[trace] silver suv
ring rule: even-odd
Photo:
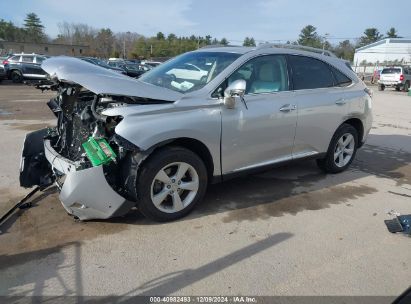
[[[317,50],[308,51],[264,45],[256,48],[236,47],[206,48],[183,54],[157,67],[136,80],[74,58],[57,57],[46,60],[42,66],[54,82],[47,87],[59,93],[48,104],[57,117],[57,127],[50,129],[40,130],[27,135],[23,151],[20,180],[22,186],[47,185],[55,181],[60,189],[60,199],[66,211],[80,219],[106,218],[122,215],[135,206],[146,216],[157,221],[173,220],[188,214],[203,197],[209,183],[221,182],[238,175],[303,158],[314,158],[323,171],[335,174],[346,169],[353,160],[357,149],[364,143],[372,124],[371,93],[344,61]],[[206,73],[195,76],[190,70],[181,71],[192,64]],[[180,70],[178,75],[169,71]]]
[[[378,81],[378,86],[380,91],[382,91],[387,87],[394,87],[399,92],[402,88],[406,93],[409,90],[411,81],[411,68],[398,66],[399,67],[390,67],[384,68],[381,72],[380,77]]]

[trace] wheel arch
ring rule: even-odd
[[[364,129],[364,127],[363,122],[358,118],[351,118],[344,121],[343,124],[348,124],[355,128],[357,130],[358,134],[359,143],[358,144],[360,148],[363,143]]]
[[[208,147],[204,143],[197,139],[186,137],[177,138],[171,139],[158,143],[149,149],[150,155],[154,152],[164,147],[171,146],[177,146],[185,148],[189,150],[198,155],[205,165],[207,170],[208,180],[211,181],[213,180],[214,168],[214,161],[211,153]],[[150,156],[146,157],[149,158]]]

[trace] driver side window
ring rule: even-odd
[[[246,89],[246,94],[250,94],[271,93],[289,90],[288,74],[287,69],[286,58],[281,55],[264,55],[250,60],[233,73],[227,80],[227,85],[229,85],[236,80],[242,79],[246,81],[247,84]]]

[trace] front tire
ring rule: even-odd
[[[137,206],[143,215],[152,220],[162,222],[175,220],[188,214],[203,197],[207,187],[207,170],[201,158],[189,150],[181,147],[166,147],[157,151],[146,161],[143,164],[137,179],[136,191],[137,193]]]
[[[329,173],[339,173],[345,170],[349,167],[353,160],[355,156],[358,146],[358,133],[356,129],[352,126],[348,124],[342,124],[337,130],[334,135],[331,141],[325,158],[317,160],[317,164],[324,172]]]

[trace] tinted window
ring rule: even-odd
[[[241,67],[228,78],[228,85],[234,81],[240,79],[245,80],[247,84],[246,89],[246,93],[252,94],[263,93],[269,93],[288,90],[288,77],[286,61],[285,57],[281,55],[275,55],[271,56],[263,56],[252,59]]]
[[[295,90],[310,89],[332,87],[333,85],[333,77],[332,73],[327,64],[321,61],[316,59],[303,56],[290,56],[290,60],[293,72],[293,82]]]
[[[381,73],[382,74],[399,74],[401,73],[401,69],[399,68],[384,68]]]
[[[11,61],[16,61],[16,62],[20,60],[20,56],[14,56],[9,59]]]
[[[349,86],[352,82],[352,80],[344,74],[335,68],[331,67],[332,70],[336,81],[335,86],[346,87],[344,86]]]
[[[33,56],[22,56],[22,62],[32,63],[34,58]]]

